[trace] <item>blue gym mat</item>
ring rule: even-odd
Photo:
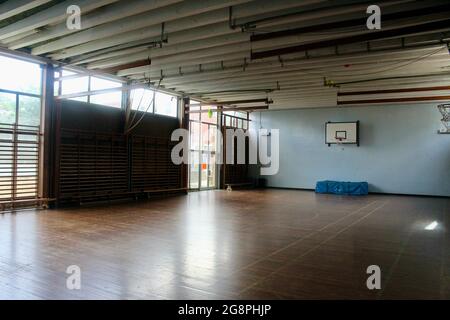
[[[315,191],[318,193],[327,193],[345,195],[368,195],[368,182],[348,182],[330,181],[326,181],[321,181],[317,182]]]

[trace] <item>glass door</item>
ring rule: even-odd
[[[210,107],[202,106],[195,107],[193,106],[190,108],[198,113],[190,113],[190,157],[191,161],[189,173],[189,187],[193,190],[203,190],[216,188],[217,174],[216,166],[217,138],[216,129],[217,131],[217,113],[208,113],[207,111]]]

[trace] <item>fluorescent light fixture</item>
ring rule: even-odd
[[[433,221],[433,222],[426,226],[425,229],[426,230],[434,230],[438,225],[437,221]]]

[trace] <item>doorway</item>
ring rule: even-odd
[[[216,157],[217,155],[217,129],[218,117],[217,112],[207,112],[211,106],[203,106],[194,104],[191,104],[190,123],[189,129],[190,133],[190,154],[189,177],[189,189],[194,190],[202,190],[215,189],[217,186],[217,174],[218,174]]]

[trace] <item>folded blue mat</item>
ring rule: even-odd
[[[316,193],[328,193],[346,195],[368,195],[368,182],[348,182],[330,181],[326,181],[321,181],[317,182],[316,187]]]

